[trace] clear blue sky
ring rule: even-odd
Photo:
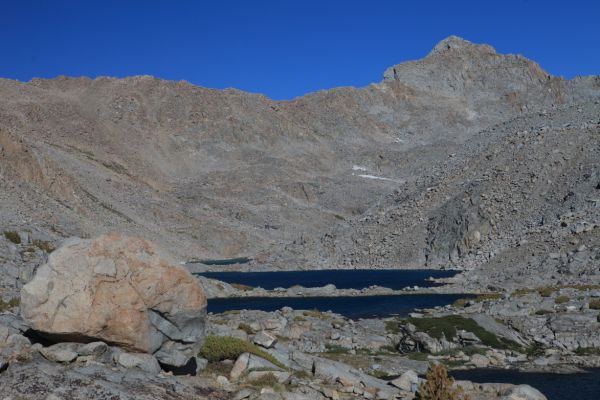
[[[186,80],[198,85],[216,88],[235,87],[246,91],[263,93],[275,99],[287,99],[312,91],[339,86],[362,86],[381,80],[384,69],[399,62],[423,57],[440,40],[454,33],[471,41],[489,43],[501,52],[522,54],[537,61],[551,73],[569,78],[578,75],[600,74],[600,2],[572,0],[559,2],[526,0],[430,1],[279,0],[147,1],[107,0],[47,1],[3,0],[0,10],[0,77],[27,81],[33,77],[78,76],[124,76],[148,74],[167,79]]]

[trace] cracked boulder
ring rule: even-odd
[[[99,340],[125,348],[129,351],[155,354],[160,361],[166,364],[185,364],[197,353],[204,337],[207,299],[198,281],[187,270],[171,261],[148,241],[116,234],[111,234],[88,240],[75,238],[69,240],[50,255],[48,262],[40,267],[31,281],[23,287],[21,294],[21,311],[24,318],[34,330],[52,340],[88,342]]]

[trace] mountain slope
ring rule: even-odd
[[[578,103],[589,103],[600,96],[599,78],[579,78],[569,81],[550,76],[535,63],[519,56],[497,54],[492,48],[451,37],[439,43],[425,59],[393,66],[386,71],[382,82],[363,88],[341,88],[309,94],[290,101],[273,101],[265,97],[233,90],[217,91],[149,77],[35,80],[28,83],[0,80],[0,218],[6,228],[35,226],[54,238],[72,235],[87,236],[115,230],[141,235],[162,244],[182,259],[252,256],[257,264],[289,268],[349,265],[378,266],[441,265],[467,258],[469,245],[455,245],[475,229],[497,231],[487,210],[478,212],[479,193],[466,202],[463,190],[476,177],[456,171],[473,169],[481,174],[490,165],[480,158],[485,148],[504,153],[503,140],[514,133],[513,124],[527,125],[545,111],[547,116]],[[447,220],[460,220],[457,234]],[[475,184],[472,191],[485,193],[486,189]],[[402,218],[388,221],[402,209]],[[395,228],[380,228],[384,220]]]

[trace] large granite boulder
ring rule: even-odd
[[[184,363],[197,353],[204,335],[207,300],[198,280],[182,267],[175,264],[146,240],[111,234],[90,240],[70,239],[50,255],[48,262],[40,267],[31,281],[23,287],[21,295],[21,313],[34,330],[52,339],[86,342],[100,340],[137,352],[155,353],[160,362],[163,357],[169,363],[178,360],[175,364]]]

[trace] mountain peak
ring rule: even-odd
[[[476,44],[455,35],[452,35],[440,41],[433,49],[428,56],[444,53],[450,51],[475,50],[482,50],[487,53],[495,53],[495,49],[487,44]]]

